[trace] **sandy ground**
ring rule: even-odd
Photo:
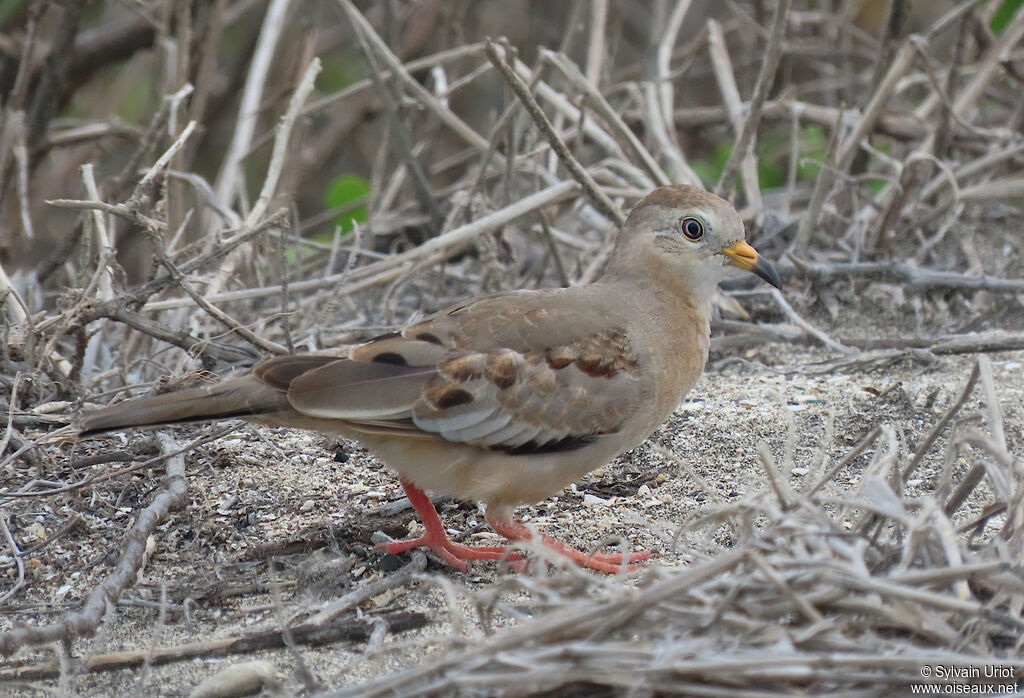
[[[306,433],[244,425],[230,435],[188,454],[189,504],[159,528],[138,581],[109,612],[98,637],[73,643],[75,657],[204,641],[280,626],[279,618],[387,577],[410,559],[369,552],[373,530],[400,537],[417,531],[411,509],[390,513],[385,506],[402,498],[397,480],[358,444]],[[728,531],[708,529],[677,537],[679,525],[714,503],[732,501],[769,488],[756,446],[766,443],[794,489],[804,490],[876,424],[892,424],[907,454],[958,397],[975,357],[906,358],[836,367],[836,356],[813,345],[772,345],[714,353],[705,375],[688,399],[650,441],[576,483],[571,489],[519,512],[533,527],[584,549],[621,535],[632,549],[655,550],[650,566],[680,566],[730,546]],[[360,604],[363,614],[426,611],[430,622],[423,629],[386,636],[370,653],[363,642],[180,661],[155,667],[76,675],[0,687],[5,694],[186,696],[199,682],[231,665],[260,658],[288,693],[303,687],[297,669],[302,662],[320,687],[334,687],[397,672],[482,633],[479,607],[498,603],[495,627],[515,622],[515,612],[530,597],[522,589],[559,573],[540,566],[515,581],[495,563],[477,563],[465,574],[430,561],[426,574]],[[110,572],[117,559],[118,541],[157,487],[162,470],[154,469],[88,488],[70,498],[16,503],[22,543],[46,539],[77,510],[83,523],[28,559],[27,588],[1,610],[0,628],[55,621]],[[923,299],[901,297],[883,284],[840,299],[841,313],[832,313],[824,293],[803,304],[799,284],[791,300],[807,317],[837,337],[903,336],[919,331],[951,331],[967,322],[960,309],[1001,308],[1001,300],[940,294]],[[991,355],[1009,449],[1019,458],[1024,451],[1024,351]],[[438,507],[453,535],[484,544],[495,539],[475,505],[447,502]],[[89,454],[146,447],[146,434],[133,433],[61,448],[55,459],[65,463]],[[910,485],[924,492],[934,487],[943,449],[940,441]],[[870,451],[835,476],[828,486],[839,492],[855,488]],[[75,480],[120,465],[105,463],[48,475],[55,479]],[[0,668],[55,658],[53,647],[6,659]],[[172,431],[180,444],[213,427],[190,427]],[[1015,329],[1020,320],[985,313],[991,326]],[[46,475],[27,466],[13,476],[18,483]],[[594,579],[593,584],[633,584],[643,570],[620,580]],[[14,568],[0,569],[0,591],[16,579]],[[963,518],[978,510],[980,500],[960,514]],[[161,593],[166,593],[165,617],[160,620]],[[979,409],[975,398],[965,412]]]

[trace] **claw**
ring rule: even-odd
[[[467,571],[469,562],[476,560],[494,560],[511,562],[515,571],[522,571],[526,565],[522,554],[508,550],[506,546],[470,546],[453,542],[445,531],[435,507],[423,490],[404,478],[401,483],[426,530],[424,534],[416,538],[377,545],[374,550],[383,550],[389,553],[400,554],[419,547],[426,547],[448,564],[462,571]],[[536,534],[516,519],[499,519],[488,516],[488,522],[495,531],[512,541],[530,541],[535,539],[544,546],[584,567],[609,574],[638,569],[638,565],[630,564],[648,560],[652,554],[649,550],[628,555],[584,552],[543,534]]]
[[[512,541],[528,541],[536,539],[544,546],[556,553],[567,557],[583,567],[610,574],[614,574],[624,571],[632,571],[638,569],[638,565],[628,564],[647,560],[652,556],[652,551],[642,551],[624,556],[620,554],[590,553],[579,550],[549,536],[533,532],[518,520],[501,520],[489,518],[488,521],[493,529]]]

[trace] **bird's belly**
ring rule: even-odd
[[[391,469],[420,487],[441,494],[448,494],[460,499],[480,501],[489,507],[507,507],[536,502],[555,494],[581,476],[605,464],[620,451],[600,439],[577,450],[517,455],[465,445],[454,447],[452,443],[417,439],[376,439],[363,437],[362,441]]]
[[[577,450],[515,455],[464,444],[455,444],[438,438],[402,437],[395,435],[362,432],[339,420],[316,419],[291,413],[282,413],[251,419],[262,423],[314,430],[323,433],[334,433],[359,441],[377,456],[391,470],[420,487],[436,494],[446,494],[461,499],[481,502],[490,507],[508,507],[537,502],[555,494],[587,473],[604,465],[620,453],[633,448],[646,438],[650,430],[619,433],[609,440],[601,437]]]

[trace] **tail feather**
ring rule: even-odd
[[[77,422],[82,437],[129,427],[152,426],[216,420],[252,416],[286,409],[290,406],[284,391],[268,386],[252,376],[245,376],[214,385],[125,401],[116,405],[82,414]]]

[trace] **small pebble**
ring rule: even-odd
[[[275,675],[275,666],[267,661],[258,660],[256,661],[234,664],[207,678],[195,687],[188,696],[192,698],[224,698],[255,694],[266,688],[279,689],[279,683]],[[270,693],[277,693],[273,689]]]
[[[387,553],[378,561],[377,566],[378,569],[383,572],[391,572],[396,570],[403,566],[403,562],[402,558],[395,554]],[[366,568],[360,568],[361,571]]]

